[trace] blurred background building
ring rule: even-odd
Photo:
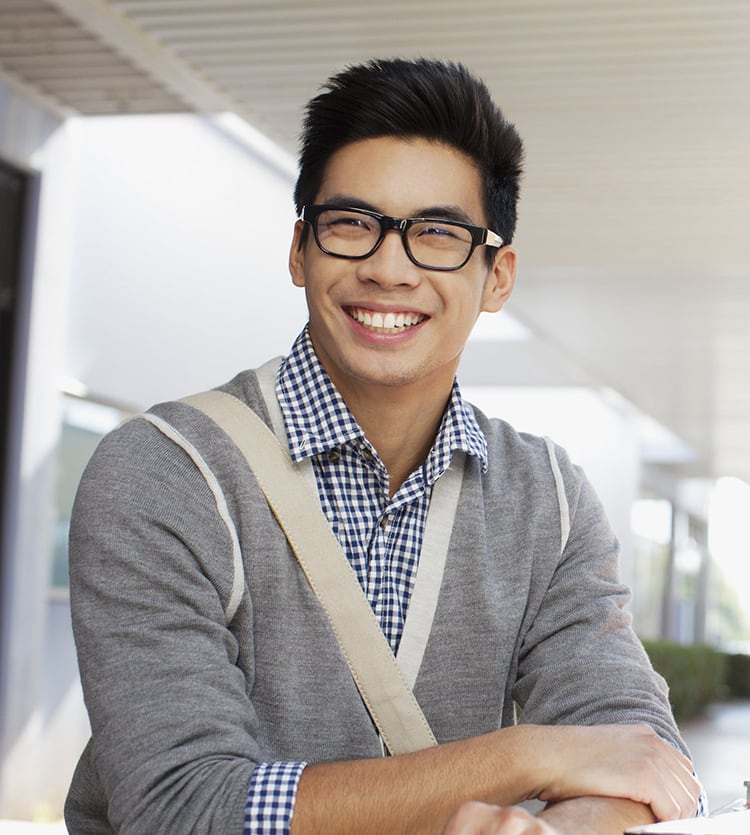
[[[58,816],[71,772],[88,732],[78,683],[67,596],[67,524],[78,478],[100,436],[127,415],[160,401],[212,386],[287,349],[305,321],[304,299],[289,280],[285,261],[295,215],[291,198],[301,108],[331,71],[372,56],[433,56],[463,61],[482,77],[526,141],[527,159],[516,244],[520,252],[519,280],[507,312],[479,320],[459,373],[470,400],[525,430],[551,435],[584,466],[604,500],[623,547],[623,574],[635,591],[632,611],[641,637],[739,647],[750,638],[750,233],[750,5],[744,0],[490,0],[383,2],[276,0],[0,0],[0,817]]]

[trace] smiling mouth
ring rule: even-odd
[[[413,312],[391,312],[383,313],[360,308],[345,308],[348,315],[364,327],[375,332],[391,334],[402,333],[428,319],[426,315]]]

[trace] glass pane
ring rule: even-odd
[[[88,400],[65,396],[63,402],[63,413],[60,440],[58,451],[58,477],[53,538],[54,544],[51,584],[53,590],[68,590],[68,535],[73,504],[79,481],[87,463],[102,437],[121,422],[128,415],[116,408]]]

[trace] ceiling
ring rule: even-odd
[[[521,253],[519,281],[509,310],[536,335],[529,343],[478,343],[467,349],[465,364],[472,382],[523,384],[589,384],[607,388],[663,424],[694,451],[693,461],[664,461],[664,471],[676,475],[750,477],[750,1],[741,0],[383,0],[379,3],[331,0],[0,0],[0,74],[63,115],[194,111],[202,113],[234,112],[293,154],[303,105],[332,71],[372,56],[433,56],[463,61],[482,77],[526,140],[527,160],[516,245]]]

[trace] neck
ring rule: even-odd
[[[367,386],[362,389],[350,390],[345,398],[348,406],[370,442],[375,448],[389,473],[390,481],[389,494],[393,496],[415,468],[424,462],[433,444],[441,423],[445,408],[450,397],[451,389],[416,393],[399,387],[375,387]]]

